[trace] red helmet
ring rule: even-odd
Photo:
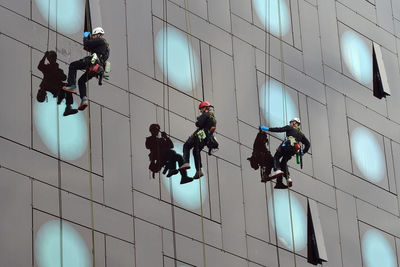
[[[199,104],[199,109],[201,109],[205,107],[211,107],[211,105],[208,101],[204,101]]]

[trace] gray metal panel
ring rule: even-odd
[[[318,20],[318,16],[317,9],[307,3],[303,0],[299,0],[300,12],[300,23],[302,29],[308,29],[302,31],[303,56],[304,60],[304,64],[305,72],[314,78],[320,81],[324,80],[323,74],[322,63],[322,57],[320,52],[316,53],[316,51],[321,51],[320,38]]]
[[[261,265],[266,266],[278,266],[277,248],[269,243],[263,242],[248,235],[247,236],[247,243],[249,256],[249,259]]]
[[[240,39],[244,40],[254,46],[263,51],[269,51],[267,46],[265,44],[266,39],[268,43],[268,36],[267,39],[265,35],[266,35],[265,31],[261,30],[260,28],[256,27],[249,22],[240,17],[239,17],[234,14],[233,13],[231,17],[232,21],[232,34]]]
[[[255,115],[259,113],[258,105],[249,105],[249,103],[258,103],[258,97],[256,76],[255,69],[255,60],[254,56],[249,56],[254,54],[254,50],[251,46],[237,38],[233,37],[234,64],[237,108],[239,120],[240,119],[254,126],[259,125],[259,117]]]
[[[245,242],[245,223],[243,202],[242,185],[241,177],[239,168],[232,165],[219,159],[218,163],[220,188],[221,208],[221,213],[222,229],[224,249],[238,255],[242,256],[246,255]]]
[[[343,266],[362,266],[361,254],[359,247],[360,242],[358,233],[357,218],[357,210],[355,202],[355,198],[341,191],[336,191],[337,203],[338,207],[337,208],[339,225],[340,239],[341,248],[342,252],[342,256]]]
[[[32,204],[34,208],[47,212],[56,216],[59,216],[59,195],[58,197],[59,192],[57,188],[48,185],[38,181],[33,181],[32,188],[33,203]]]
[[[368,183],[364,181],[358,177],[352,175],[338,168],[334,167],[334,172],[335,176],[336,186],[343,191],[355,196],[358,198],[373,204],[378,207],[394,214],[399,214],[398,205],[396,196],[387,191],[372,184]]]
[[[133,1],[131,0],[126,2],[126,9],[130,11],[127,14],[127,23],[129,26],[127,30],[128,35],[127,39],[128,49],[128,58],[129,66],[142,72],[152,77],[154,76],[154,64],[152,22],[152,9],[151,11],[152,2],[154,3],[153,12],[156,12],[157,7],[161,7],[161,18],[162,16],[162,1],[151,1],[147,0]],[[132,84],[129,85],[132,87]]]
[[[91,24],[93,29],[97,27],[102,27],[103,23],[102,14],[101,15],[101,10],[104,6],[104,2],[101,2],[101,0],[89,0],[90,12]]]
[[[302,50],[301,32],[300,23],[299,4],[298,0],[290,0],[291,17],[292,29],[293,31],[294,47],[300,50]]]
[[[92,226],[91,211],[91,205],[90,200],[65,192],[61,192],[62,210],[62,217],[67,220],[72,221],[79,224],[89,228]],[[58,191],[56,191],[57,196],[58,198]],[[58,202],[54,203],[58,206]]]
[[[338,222],[338,214],[336,210],[330,208],[320,204],[318,207],[320,215],[320,219],[327,252],[328,252],[328,257],[329,261],[324,263],[323,262],[323,266],[332,267],[342,267],[342,255],[340,243],[340,238]]]
[[[376,11],[377,21],[379,26],[393,34],[394,31],[394,27],[392,9],[392,1],[379,0],[375,0]]]
[[[398,217],[363,201],[357,199],[356,201],[357,205],[358,219],[369,224],[381,229],[398,237],[400,236],[400,222],[398,219]]]
[[[230,6],[232,14],[234,14],[250,22],[254,21],[253,20],[252,9],[252,0],[230,0]]]
[[[104,185],[105,203],[113,207],[126,212],[132,215],[132,187],[130,150],[129,121],[128,119],[120,115],[109,110],[103,109],[103,129],[104,181]]]
[[[33,39],[33,23],[25,18],[21,16],[15,14],[14,12],[3,7],[0,7],[0,32],[18,40],[23,43],[30,44]],[[21,58],[17,60],[23,60]],[[4,36],[1,37],[4,38]],[[21,46],[20,45],[15,46]],[[11,50],[6,50],[9,51]]]
[[[324,66],[324,70],[326,82],[327,85],[348,97],[352,99],[356,99],[360,103],[377,112],[385,116],[387,112],[385,102],[378,99],[373,96],[373,92],[366,87],[365,87],[346,76],[342,75],[338,72],[330,68],[331,67]]]
[[[221,250],[208,246],[206,246],[206,262],[205,266],[223,266],[240,267],[247,266],[248,262],[244,259],[230,253],[227,253]],[[196,266],[200,266],[202,265],[198,265]]]
[[[162,226],[163,228],[172,229],[172,212],[170,204],[155,198],[146,195],[136,191],[134,191],[134,212],[135,216],[151,223]]]
[[[337,8],[337,14],[338,20],[342,22],[352,28],[360,32],[369,38],[385,47],[391,51],[396,52],[395,37],[386,31],[376,25],[370,21],[362,17],[353,11],[338,2],[336,6]]]
[[[231,16],[230,11],[230,5],[229,0],[208,0],[208,9],[209,19],[211,23],[215,24],[220,27],[227,31],[231,31],[230,16]]]
[[[256,238],[267,242],[269,241],[268,220],[268,214],[267,205],[260,205],[266,198],[266,191],[265,184],[261,183],[260,170],[255,170],[250,167],[249,161],[246,159],[251,156],[252,151],[242,146],[241,149],[241,154],[243,166],[242,172],[245,209],[246,219],[246,233]]]
[[[0,35],[0,47],[3,47],[0,51],[0,57],[3,61],[0,67],[0,79],[2,82],[2,96],[0,99],[0,123],[3,125],[7,125],[7,127],[0,127],[0,136],[12,139],[17,142],[22,143],[26,145],[30,145],[30,114],[31,116],[30,103],[30,51],[28,47],[14,40],[3,35]],[[17,79],[14,75],[16,73],[20,73]]]
[[[133,225],[133,217],[126,214],[99,204],[94,203],[93,207],[94,221],[94,228],[99,231],[120,239],[124,240],[128,242],[134,242]],[[116,224],[119,227],[115,227]]]
[[[358,122],[391,139],[397,142],[400,142],[400,133],[397,129],[397,124],[383,116],[371,110],[348,98],[346,98],[347,115],[354,120]]]
[[[310,126],[310,135],[309,139],[313,147],[312,154],[314,173],[315,177],[331,185],[334,184],[331,166],[332,160],[330,154],[326,152],[331,150],[329,138],[328,119],[326,107],[310,99],[308,101],[309,120]]]
[[[58,184],[57,175],[53,175],[58,172],[57,160],[37,152],[30,149],[14,143],[10,141],[0,138],[0,151],[7,151],[7,153],[0,153],[0,165],[18,171],[18,172],[28,176],[33,177],[39,180],[44,181],[52,185],[57,186]]]
[[[187,262],[195,266],[202,266],[207,265],[204,262],[203,249],[202,244],[198,241],[191,238],[186,237],[179,235],[175,235],[176,248],[177,252],[176,253],[176,258],[182,261]]]
[[[338,166],[349,171],[353,170],[352,169],[351,162],[350,147],[348,134],[346,113],[345,98],[343,95],[327,86],[326,90],[327,94],[327,106],[329,126],[329,133],[330,137],[332,158],[333,164]]]
[[[341,0],[337,2],[339,2],[350,9],[355,11],[360,14],[360,15],[373,22],[376,23],[377,20],[377,16],[374,4],[368,2],[364,0]]]
[[[328,258],[325,244],[325,240],[318,210],[318,207],[317,202],[311,199],[308,199],[308,204],[309,206],[312,219],[313,227],[315,235],[317,247],[318,251],[319,259],[323,261],[328,261]]]
[[[106,258],[107,266],[134,266],[134,245],[108,236],[106,236]]]
[[[136,253],[135,266],[163,266],[162,243],[162,233],[160,228],[156,226],[150,224],[141,220],[135,220],[135,245]]]
[[[9,266],[30,266],[32,259],[32,224],[31,191],[31,182],[28,178],[9,171],[2,168],[0,168],[1,185],[0,188],[0,209],[2,212],[0,228],[1,241],[0,242],[0,257],[2,260],[2,264]]]
[[[335,4],[335,0],[318,0],[318,5],[319,23],[321,31],[321,40],[323,63],[333,68],[338,71],[342,70],[341,69],[340,50],[338,34],[336,14]]]
[[[397,143],[392,141],[392,148],[393,162],[400,162],[400,144]],[[397,181],[399,181],[400,175],[400,165],[398,164],[394,164],[394,169],[396,181]],[[396,182],[397,190],[397,192],[400,192],[400,184],[397,182]],[[399,202],[399,197],[398,200]]]

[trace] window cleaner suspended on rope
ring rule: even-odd
[[[103,76],[108,79],[107,73],[110,71],[110,64],[107,60],[110,52],[109,45],[103,37],[104,35],[104,30],[100,27],[96,27],[90,35],[90,32],[85,32],[83,40],[84,49],[92,54],[80,60],[72,62],[69,67],[67,86],[62,88],[64,90],[76,94],[77,92],[76,80],[77,70],[85,70],[85,73],[78,79],[79,92],[82,102],[78,109],[82,111],[88,106],[88,101],[86,91],[86,82],[96,76],[99,80],[99,85],[101,85]]]
[[[292,181],[289,176],[289,173],[287,167],[287,163],[293,155],[298,154],[300,158],[299,159],[299,164],[301,161],[301,157],[309,150],[310,146],[310,142],[301,131],[299,127],[301,123],[299,118],[293,118],[288,126],[273,128],[269,128],[263,125],[258,128],[263,131],[278,132],[286,132],[286,137],[277,149],[277,150],[274,156],[274,171],[271,173],[270,178],[278,178],[276,188],[281,188],[284,186],[282,182],[282,175],[286,177],[287,181],[287,184],[290,188],[292,185]],[[304,144],[304,151],[301,150],[301,144]],[[278,161],[282,158],[281,162]]]
[[[211,154],[212,149],[218,149],[218,144],[213,134],[216,129],[216,118],[213,112],[213,106],[207,101],[200,102],[199,109],[202,114],[198,116],[195,125],[199,128],[188,138],[183,147],[183,155],[184,163],[179,169],[190,169],[189,158],[189,154],[191,149],[193,148],[193,154],[195,162],[196,173],[193,179],[198,179],[204,175],[201,169],[202,167],[200,151],[206,146],[209,148],[209,154]]]

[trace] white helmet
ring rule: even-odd
[[[300,126],[301,122],[300,119],[296,117],[297,118],[293,118],[290,122],[294,121],[298,123]]]
[[[101,34],[104,35],[105,33],[103,29],[104,28],[99,27],[95,27],[97,28],[93,29],[92,33],[93,35],[97,34]]]

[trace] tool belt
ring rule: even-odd
[[[286,137],[282,144],[282,146],[291,146],[295,148],[296,152],[296,153],[300,151],[300,142],[299,142],[294,138],[296,137],[290,136],[288,137]]]

